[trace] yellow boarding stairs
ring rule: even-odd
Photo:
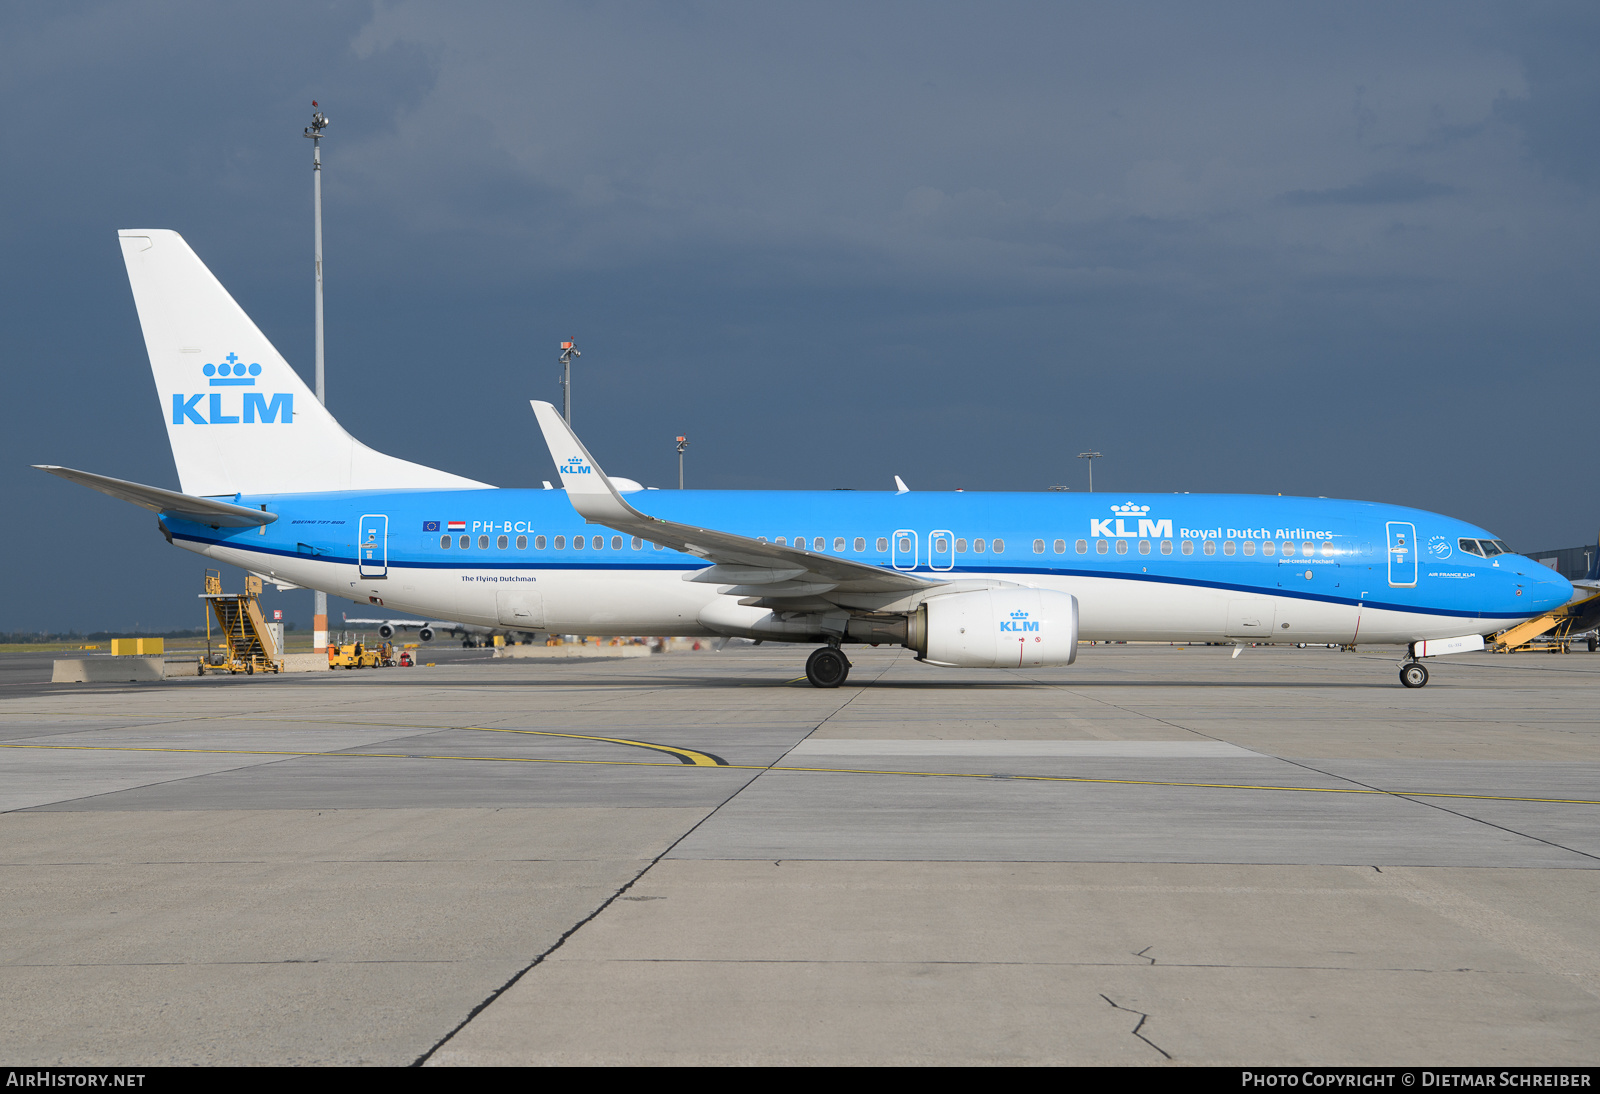
[[[1488,646],[1495,652],[1519,652],[1531,650],[1533,639],[1548,635],[1556,641],[1546,648],[1553,652],[1567,652],[1566,641],[1569,636],[1594,627],[1594,617],[1600,609],[1600,593],[1588,588],[1591,595],[1581,600],[1575,600],[1562,607],[1522,623],[1492,637]]]
[[[211,664],[210,656],[200,670],[228,671],[233,673],[282,672],[282,655],[262,615],[258,599],[262,589],[261,578],[253,576],[247,577],[245,594],[228,594],[223,592],[220,571],[207,570],[205,578],[205,592],[201,595],[211,608],[207,618],[208,650],[214,637],[211,624],[213,615],[220,633],[224,659],[221,664]]]

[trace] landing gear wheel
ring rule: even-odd
[[[1588,651],[1592,653],[1596,652],[1598,647],[1600,647],[1600,640],[1594,635],[1592,635],[1588,638],[1587,643]]]
[[[848,675],[850,663],[840,649],[829,646],[815,650],[808,659],[806,667],[807,680],[815,687],[822,688],[835,688],[844,683]]]
[[[1406,687],[1414,689],[1423,687],[1428,683],[1429,673],[1425,666],[1418,662],[1408,662],[1401,667],[1399,675],[1401,683]]]

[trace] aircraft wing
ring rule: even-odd
[[[600,468],[551,403],[532,400],[532,406],[572,505],[587,521],[707,559],[714,564],[693,576],[690,580],[730,586],[729,596],[794,599],[816,597],[833,592],[881,594],[919,592],[944,584],[862,562],[774,544],[744,536],[668,521],[644,514],[628,503]]]
[[[203,498],[55,465],[32,465],[37,468],[157,513],[166,513],[212,527],[242,527],[261,526],[275,522],[278,518],[277,514],[207,498]]]

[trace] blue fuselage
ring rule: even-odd
[[[649,491],[628,496],[639,509],[664,519],[801,547],[936,579],[982,576],[1069,589],[1094,601],[1085,636],[1221,637],[1228,625],[1208,620],[1240,596],[1278,600],[1283,631],[1297,610],[1307,622],[1276,639],[1345,637],[1347,618],[1409,619],[1410,623],[1360,636],[1378,642],[1462,629],[1484,633],[1559,606],[1572,596],[1568,581],[1519,554],[1477,554],[1467,545],[1495,539],[1482,528],[1430,512],[1375,503],[1247,495]],[[217,558],[342,596],[470,622],[494,622],[493,598],[472,600],[459,584],[540,583],[550,626],[593,625],[602,613],[612,633],[694,632],[644,605],[634,616],[601,590],[604,578],[628,576],[631,597],[650,597],[648,577],[666,579],[707,565],[704,560],[583,523],[561,490],[500,489],[238,497],[235,502],[280,514],[264,529],[217,529],[166,517],[175,540]],[[573,619],[573,609],[555,609],[564,586],[608,601],[604,612]],[[1162,604],[1183,605],[1170,632],[1149,621]],[[1137,624],[1118,630],[1118,603]]]

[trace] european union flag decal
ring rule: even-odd
[[[423,532],[439,532],[440,525],[438,521],[424,521],[422,527]]]

